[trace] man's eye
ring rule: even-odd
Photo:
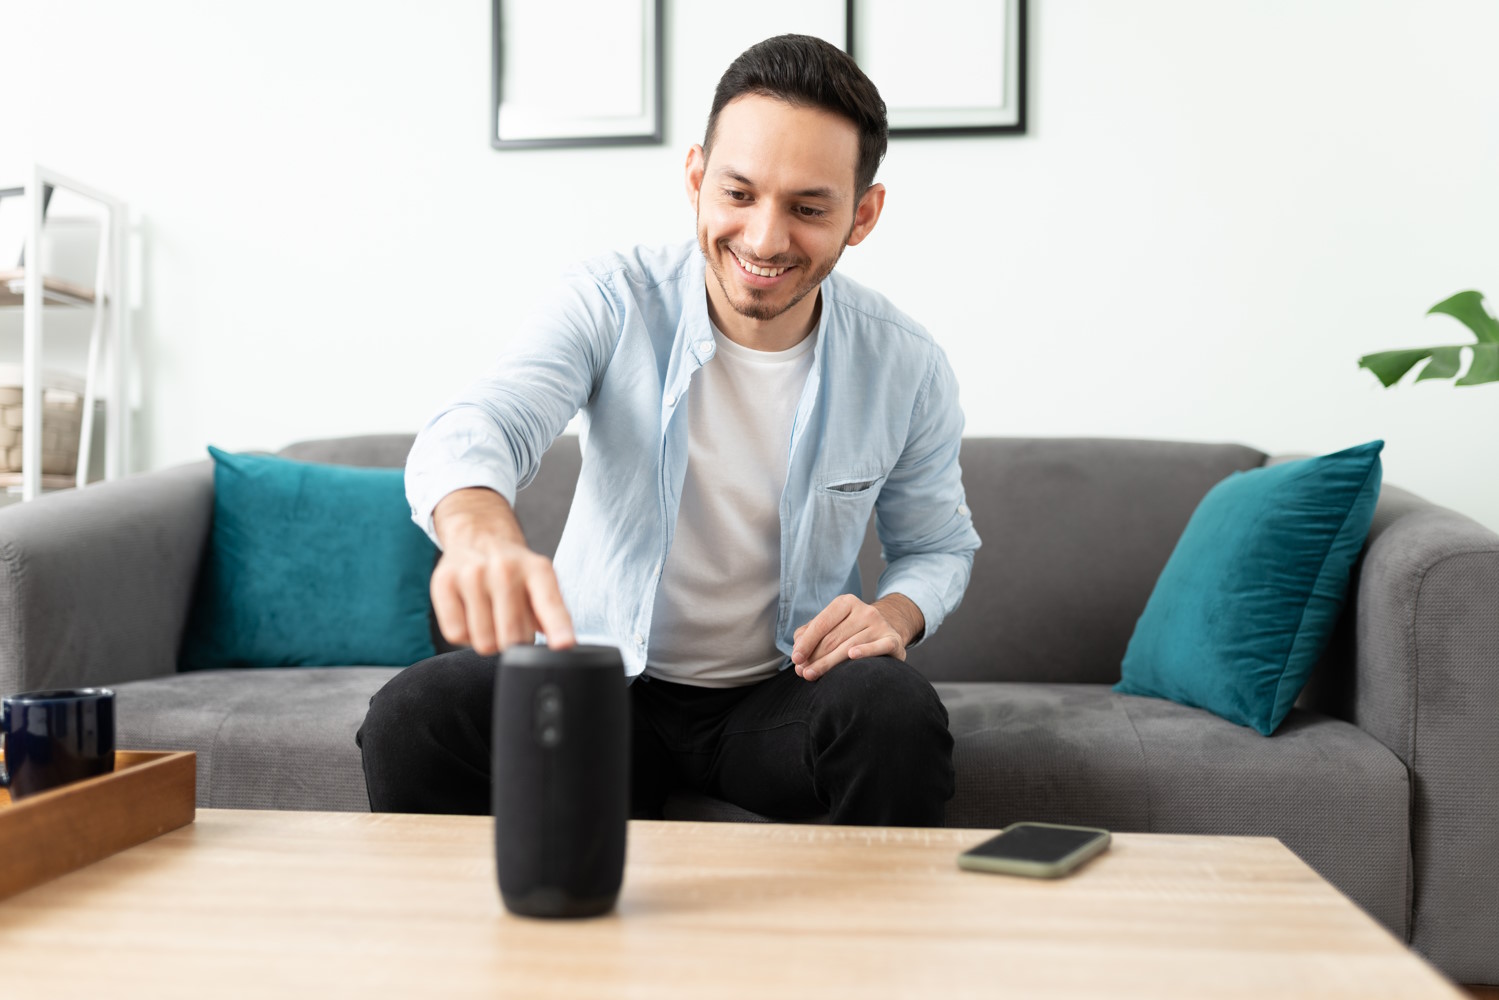
[[[724,189],[725,196],[734,201],[743,201],[748,199],[748,195],[745,192],[732,189]]]
[[[809,206],[802,206],[798,209],[798,213],[805,218],[820,218],[826,214],[825,210],[820,209]]]

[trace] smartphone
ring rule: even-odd
[[[1007,827],[998,835],[959,855],[958,864],[961,868],[1045,878],[1057,878],[1069,873],[1091,858],[1106,850],[1111,840],[1109,831],[1103,829],[1032,822],[1018,822]]]

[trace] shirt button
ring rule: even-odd
[[[675,406],[679,397],[676,395],[668,396],[667,403],[668,406]]]
[[[643,636],[638,633],[634,635],[634,640],[637,646],[643,646],[645,641]]]
[[[958,514],[965,516],[969,515],[970,511],[966,504],[960,504],[957,508]]]

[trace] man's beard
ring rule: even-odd
[[[847,238],[840,245],[838,251],[808,280],[796,287],[787,303],[780,306],[765,300],[772,290],[748,289],[749,301],[739,301],[731,290],[731,285],[722,269],[726,265],[722,263],[722,257],[711,253],[706,232],[699,227],[698,238],[700,250],[731,307],[743,317],[763,322],[771,320],[793,308],[811,292],[817,290],[824,279],[832,272],[847,245]],[[804,270],[810,265],[811,261],[800,261],[795,266]],[[732,255],[732,251],[720,243],[721,253]]]

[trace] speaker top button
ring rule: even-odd
[[[562,742],[563,700],[561,690],[556,684],[549,683],[541,686],[535,691],[533,729],[537,742],[544,748],[554,748]]]

